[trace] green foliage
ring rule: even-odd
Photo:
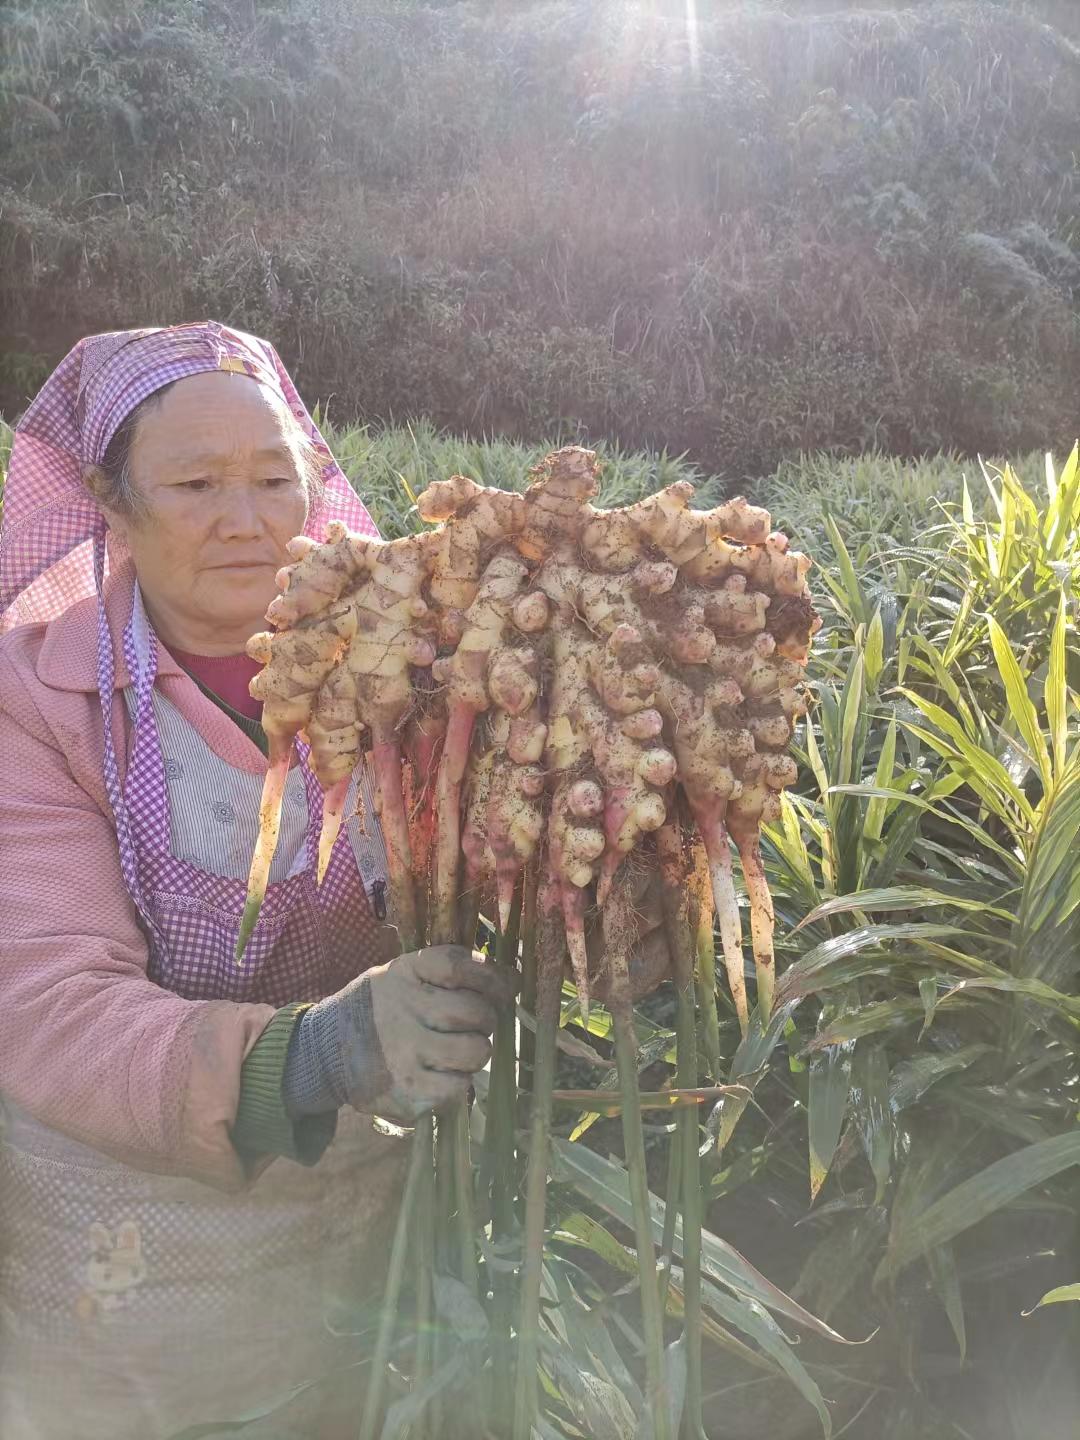
[[[783,461],[764,486],[778,526],[794,537],[807,552],[815,555],[830,543],[826,522],[829,515],[835,519],[865,581],[867,567],[898,546],[911,546],[944,522],[943,504],[959,504],[966,476],[979,475],[978,462],[966,462],[956,454],[938,454],[909,462],[876,451],[853,457],[805,454]],[[1045,458],[1040,454],[1025,458],[1014,467],[1026,484],[1033,485],[1045,474]],[[981,516],[990,504],[989,495],[977,506]],[[1004,462],[988,461],[989,469],[1001,471]]]
[[[715,1163],[729,1173],[767,1144],[768,1166],[755,1172],[753,1192],[794,1207],[793,1178],[813,1198],[796,1296],[845,1329],[874,1315],[886,1338],[862,1367],[866,1384],[905,1389],[926,1427],[948,1400],[929,1380],[949,1352],[939,1321],[991,1391],[998,1348],[1021,1349],[1015,1321],[1055,1276],[1053,1263],[1031,1255],[1030,1228],[1037,1222],[1049,1252],[1069,1241],[1080,1143],[1076,1122],[1080,875],[1080,715],[1077,708],[1076,614],[1080,591],[1080,477],[1076,451],[1059,473],[1046,463],[1041,480],[1026,487],[1010,469],[981,479],[989,514],[980,519],[965,487],[942,505],[941,523],[916,545],[882,550],[868,582],[847,549],[865,538],[831,517],[817,558],[828,622],[814,666],[817,703],[805,734],[804,783],[768,836],[773,887],[788,963],[777,983],[774,1019],[737,1046],[726,1079],[754,1086],[758,1109],[741,1106],[712,1130],[727,1144]],[[882,511],[909,523],[884,482],[893,467],[882,465]],[[1034,1340],[1025,1351],[1036,1388],[1042,1357]],[[839,500],[851,496],[851,467],[834,477]],[[925,477],[956,494],[945,467]],[[717,1205],[711,1223],[724,1230],[729,1201]]]
[[[6,155],[0,186],[0,300],[10,320],[0,359],[0,405],[21,407],[47,364],[82,332],[214,315],[275,339],[306,392],[335,396],[335,413],[386,422],[421,416],[472,434],[617,436],[623,445],[665,447],[739,479],[769,473],[783,455],[814,450],[1017,454],[1047,440],[1068,445],[1075,427],[1077,341],[1080,51],[1019,7],[952,0],[891,11],[818,6],[699,4],[692,34],[685,4],[540,0],[525,7],[280,0],[260,6],[203,0],[21,0],[9,8],[0,43],[0,124]]]

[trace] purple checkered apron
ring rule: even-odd
[[[136,641],[136,622],[142,610],[138,600],[124,634],[125,661],[135,689],[134,730],[125,780],[121,786],[110,724],[106,723],[105,779],[116,822],[123,877],[147,931],[151,950],[149,974],[160,986],[186,998],[268,1003],[276,1007],[333,993],[379,956],[376,919],[343,826],[321,887],[315,880],[322,807],[322,790],[307,763],[308,746],[296,742],[307,796],[309,817],[304,868],[268,886],[261,913],[240,966],[233,957],[246,890],[244,881],[215,875],[171,855],[170,814],[165,769],[151,700],[157,669],[157,639],[147,622],[141,644]],[[113,692],[112,645],[102,609],[99,621],[99,683],[105,708]]]

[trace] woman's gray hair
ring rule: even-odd
[[[127,415],[111,439],[101,463],[96,469],[98,473],[93,489],[94,498],[101,507],[137,521],[147,514],[146,502],[134,482],[131,466],[131,453],[138,426],[147,413],[157,406],[177,381],[173,381],[156,391],[141,402]],[[324,462],[312,440],[288,411],[291,424],[290,439],[295,448],[298,467],[309,505],[320,500],[324,488],[323,469]]]

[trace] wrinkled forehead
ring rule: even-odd
[[[245,375],[212,373],[179,380],[154,403],[141,412],[130,450],[133,479],[140,484],[156,474],[224,470],[235,464],[266,464],[296,468],[302,431],[281,399]]]

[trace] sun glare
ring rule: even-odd
[[[698,30],[696,0],[686,0],[686,22],[689,62],[692,74],[696,77],[699,67]]]

